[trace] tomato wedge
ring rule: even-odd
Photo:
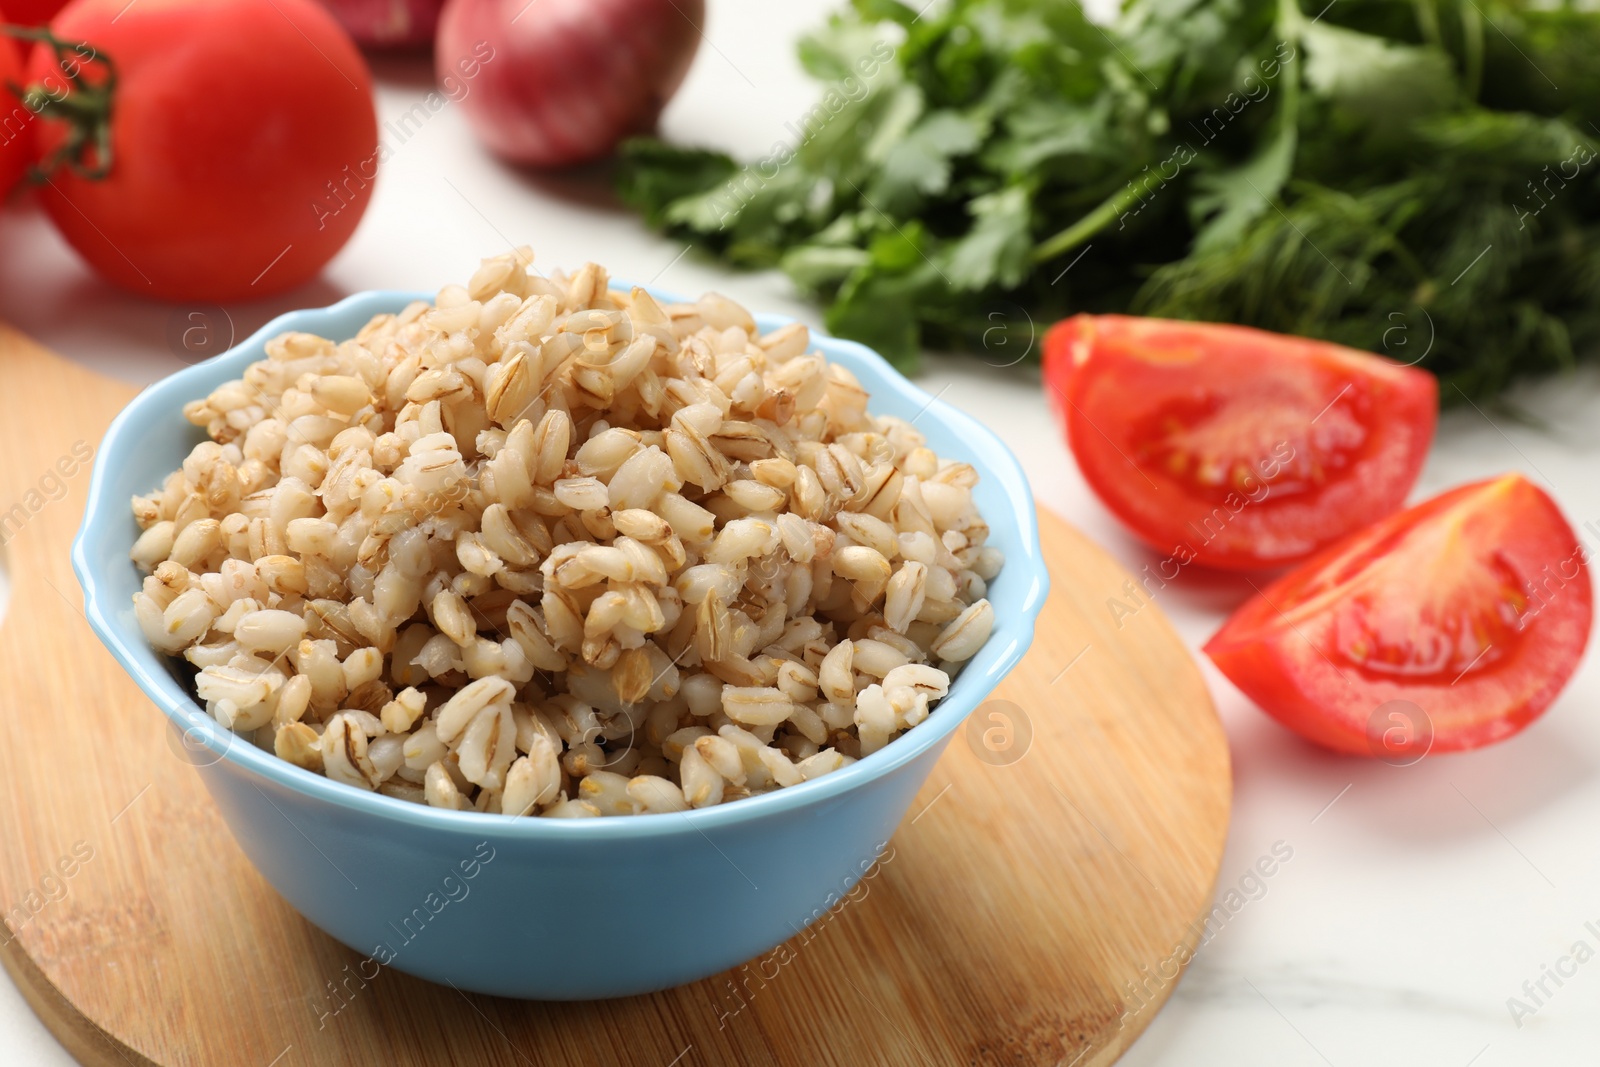
[[[1549,706],[1575,671],[1589,636],[1594,609],[1587,551],[1548,495],[1518,474],[1458,487],[1384,520],[1330,547],[1241,606],[1204,648],[1223,673],[1267,712],[1306,738],[1342,752],[1385,757],[1428,746],[1437,751],[1466,750],[1499,741],[1521,730]]]
[[[1158,551],[1171,553],[1178,566],[1195,562],[1231,570],[1291,565],[1331,542],[1399,509],[1421,469],[1436,423],[1437,383],[1431,374],[1352,349],[1235,326],[1085,314],[1060,323],[1045,338],[1045,381],[1086,481],[1111,511]]]

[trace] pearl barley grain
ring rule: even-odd
[[[985,591],[1004,565],[973,502],[976,470],[938,458],[912,423],[869,413],[869,396],[852,374],[813,351],[807,327],[794,323],[761,337],[746,309],[715,293],[687,305],[663,305],[643,290],[610,290],[604,269],[542,273],[526,249],[485,260],[468,285],[371,321],[345,341],[291,333],[268,341],[266,358],[183,410],[208,436],[156,490],[131,502],[141,532],[129,555],[147,577],[133,601],[136,620],[151,645],[194,666],[196,695],[213,717],[295,765],[349,786],[450,810],[571,818],[686,812],[802,783],[867,757],[936,711],[956,668],[982,648],[995,622]]]

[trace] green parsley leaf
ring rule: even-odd
[[[817,104],[786,125],[793,141],[743,165],[722,154],[642,140],[623,147],[617,179],[622,197],[651,223],[736,266],[777,266],[826,306],[828,327],[910,367],[922,342],[993,352],[994,321],[1040,323],[1070,311],[1133,312],[1234,322],[1315,336],[1416,361],[1442,375],[1445,397],[1494,395],[1520,376],[1548,372],[1600,351],[1600,44],[1600,11],[1588,0],[1131,0],[1110,26],[1093,25],[1071,0],[852,0],[799,45],[803,67],[823,83]]]

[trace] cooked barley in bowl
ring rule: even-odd
[[[522,250],[486,261],[468,284],[369,323],[350,341],[287,333],[268,343],[267,358],[183,410],[208,435],[156,492],[132,500],[141,533],[130,554],[147,576],[134,598],[137,620],[151,645],[193,665],[195,695],[219,723],[283,759],[348,785],[438,807],[562,818],[649,813],[704,807],[800,783],[870,755],[922,721],[988,637],[995,617],[984,593],[1003,563],[972,500],[973,467],[939,460],[909,422],[868,413],[868,396],[846,368],[826,362],[798,323],[761,336],[747,310],[713,293],[692,304],[662,305],[642,289],[612,290],[601,267],[543,275]]]

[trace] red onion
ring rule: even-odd
[[[625,137],[650,131],[687,73],[701,39],[705,0],[449,0],[440,22],[435,66],[440,79],[459,81],[466,65],[481,66],[470,91],[457,100],[481,141],[506,160],[541,167],[557,167],[603,158]],[[493,47],[492,59],[483,59],[484,46]]]
[[[444,0],[322,0],[356,41],[363,46],[396,47],[425,45],[433,41]]]

